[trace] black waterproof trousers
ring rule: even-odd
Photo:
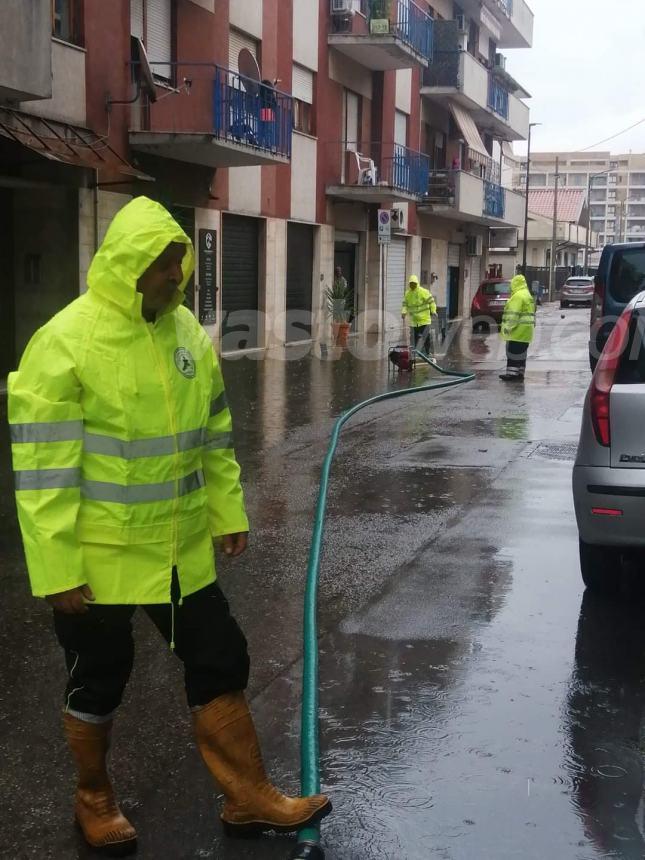
[[[191,708],[207,704],[219,695],[245,689],[248,683],[249,663],[246,639],[229,610],[229,604],[216,582],[180,600],[177,576],[173,570],[171,603],[141,606],[168,644],[174,642],[174,652],[183,662],[187,700]],[[54,611],[54,626],[59,641],[64,650],[69,677],[65,694],[65,709],[80,717],[107,718],[119,705],[132,669],[134,654],[132,619],[137,607],[133,605],[89,605],[87,613],[75,616]]]

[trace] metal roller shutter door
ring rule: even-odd
[[[258,344],[259,270],[258,252],[259,240],[259,220],[252,218],[224,214],[223,219],[222,244],[222,311],[223,319],[222,334],[224,338],[228,332],[235,330],[239,331],[238,348],[255,348]],[[233,315],[232,320],[228,315]]]
[[[448,267],[460,267],[460,245],[452,244],[448,244]]]
[[[407,244],[405,239],[393,238],[388,247],[386,275],[386,300],[385,304],[386,316],[386,328],[394,328],[400,325],[402,299],[406,285],[406,252]]]
[[[308,225],[289,223],[287,229],[287,278],[286,299],[287,321],[287,343],[310,339],[311,333],[312,287],[313,265],[313,247],[314,243],[313,228]]]

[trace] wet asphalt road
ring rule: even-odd
[[[505,386],[496,376],[503,365],[496,333],[457,336],[446,363],[477,369],[477,381],[460,389],[385,402],[360,414],[345,432],[333,475],[320,593],[321,742],[323,781],[336,807],[322,829],[327,860],[426,860],[643,858],[645,851],[641,726],[645,702],[642,604],[637,587],[629,601],[611,606],[583,597],[569,479],[588,374],[586,347],[587,310],[539,312],[539,331],[525,386]],[[288,361],[227,360],[225,370],[253,530],[253,543],[242,561],[220,564],[221,581],[249,640],[253,663],[250,694],[270,771],[287,790],[297,788],[302,594],[317,481],[333,417],[357,400],[410,381],[388,377],[387,363],[333,355]],[[0,575],[3,600],[0,633],[0,732],[1,778],[0,856],[15,858],[90,858],[71,824],[72,773],[58,727],[64,672],[45,605],[29,598],[10,494],[6,430],[0,438],[3,495],[0,499]],[[140,831],[140,858],[286,858],[294,842],[282,836],[244,844],[223,839],[217,822],[217,795],[194,750],[178,666],[145,618],[138,619],[136,667],[115,728],[113,773],[125,809]],[[413,381],[427,381],[429,370],[418,369]]]

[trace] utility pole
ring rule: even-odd
[[[557,234],[558,198],[558,187],[560,175],[559,172],[559,156],[556,156],[555,169],[554,201],[553,224],[550,265],[549,280],[549,302],[552,302],[555,289],[555,273]]]
[[[589,174],[588,181],[587,208],[588,208],[587,231],[585,246],[584,263],[584,274],[588,276],[589,265],[588,267],[589,255],[589,247],[591,239],[590,235],[591,231],[591,201],[590,197],[593,174]]]
[[[531,132],[532,128],[541,125],[541,123],[530,123],[528,133],[527,163],[526,168],[525,208],[524,217],[523,251],[522,260],[522,273],[526,278],[527,262],[528,221],[530,176],[531,137]]]

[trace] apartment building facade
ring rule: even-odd
[[[588,197],[591,231],[597,235],[599,246],[615,242],[636,242],[645,240],[645,154],[614,154],[606,152],[538,152],[531,154],[530,189],[553,188],[555,183],[556,155],[559,161],[559,188],[584,188]],[[514,187],[524,187],[526,180],[526,162],[519,161],[514,169],[513,182]]]
[[[84,288],[88,265],[114,213],[133,195],[144,193],[166,204],[197,245],[197,271],[187,301],[223,351],[265,350],[327,337],[324,292],[339,265],[354,293],[354,329],[358,335],[400,324],[400,302],[408,273],[439,273],[438,299],[452,317],[465,314],[485,268],[490,229],[516,232],[522,221],[523,199],[500,180],[506,145],[528,134],[527,94],[507,71],[499,48],[531,46],[533,17],[523,0],[433,0],[432,4],[410,0],[117,0],[101,4],[83,0],[5,0],[0,21],[14,49],[0,59],[0,194],[3,250],[13,262],[9,297],[3,295],[1,375],[13,367],[32,331]],[[398,228],[387,245],[378,245],[378,209],[396,210]]]

